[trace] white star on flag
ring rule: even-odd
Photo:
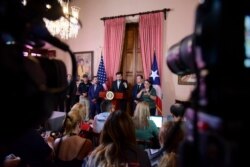
[[[152,71],[151,75],[149,76],[153,78],[154,81],[156,77],[159,77],[158,73],[157,75],[158,70],[154,70],[156,71]]]
[[[160,76],[159,74],[157,62],[155,53],[154,52],[154,57],[153,62],[151,68],[151,73],[150,77],[152,82],[153,87],[156,89],[156,94],[157,94],[155,102],[156,102],[157,113],[158,115],[162,115],[162,93],[160,83]]]

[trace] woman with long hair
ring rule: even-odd
[[[159,167],[177,167],[178,165],[178,160],[177,162],[178,156],[178,151],[180,143],[183,141],[184,137],[184,132],[182,128],[180,126],[181,120],[177,121],[169,121],[164,123],[160,130],[159,137],[160,144],[163,149],[164,147],[164,153],[162,157],[159,162]]]
[[[68,114],[69,116],[71,113],[75,113],[80,115],[82,119],[82,121],[85,119],[86,115],[86,105],[79,102],[75,104],[74,104]]]
[[[153,86],[151,81],[148,79],[147,78],[144,82],[144,88],[137,94],[137,98],[141,98],[142,100],[143,101],[148,103],[149,105],[150,111],[150,115],[155,115],[156,113],[156,102],[155,102],[157,94],[156,96],[156,90]]]
[[[153,139],[156,139],[158,144],[158,133],[159,131],[156,125],[153,121],[149,119],[150,115],[149,107],[148,103],[144,102],[139,102],[136,107],[135,110],[133,118],[133,121],[135,125],[135,129],[137,141],[142,141],[151,142],[156,141]]]
[[[96,166],[101,167],[111,167],[109,166],[115,167],[130,166],[137,167],[141,166],[142,167],[151,167],[150,162],[147,153],[136,145],[135,128],[133,122],[131,118],[127,112],[123,112],[119,110],[120,111],[115,111],[111,113],[104,125],[104,127],[100,137],[100,144],[90,155],[86,167],[92,167]]]
[[[80,105],[74,109],[71,109],[71,110],[67,115],[65,119],[63,136],[59,138],[56,139],[54,143],[55,157],[56,162],[57,166],[62,167],[81,167],[83,160],[92,150],[93,149],[92,142],[88,139],[83,138],[79,136],[80,130],[80,126],[83,120],[83,116],[85,116],[85,111],[82,107],[80,103],[79,102]]]

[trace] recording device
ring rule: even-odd
[[[68,45],[51,35],[45,26],[43,19],[56,20],[63,16],[62,8],[58,1],[59,0],[26,0],[26,4],[19,0],[0,0],[0,18],[3,23],[0,29],[0,62],[1,80],[0,84],[2,100],[0,102],[2,108],[7,108],[7,110],[2,110],[1,114],[0,127],[1,134],[0,141],[0,164],[9,147],[20,135],[24,134],[27,129],[36,127],[45,122],[51,115],[53,110],[57,104],[58,95],[59,96],[65,93],[69,85],[67,81],[67,73],[65,64],[61,61],[56,59],[51,59],[43,57],[26,57],[22,54],[27,46],[34,48],[42,48],[47,43],[49,43],[57,48],[69,53],[71,58],[73,82],[76,80],[76,62],[75,57]]]
[[[228,167],[243,166],[242,164],[247,163],[247,159],[244,154],[249,148],[249,140],[245,136],[245,131],[249,126],[245,117],[245,111],[239,111],[239,106],[243,108],[248,108],[250,93],[249,84],[250,86],[250,1],[244,0],[239,2],[224,0],[205,0],[197,6],[195,24],[193,33],[189,35],[173,46],[169,49],[166,62],[170,70],[177,75],[195,74],[197,79],[197,83],[190,97],[191,106],[185,108],[185,114],[187,126],[186,129],[186,138],[180,150],[181,158],[181,166],[186,167],[208,167],[212,166],[217,167]]]

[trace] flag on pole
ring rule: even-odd
[[[106,86],[107,77],[104,64],[103,57],[101,54],[101,58],[100,63],[98,69],[97,75],[99,83],[102,84],[103,87],[106,91],[107,89],[107,84]]]
[[[151,68],[151,73],[150,78],[152,82],[153,87],[156,89],[156,95],[157,93],[156,102],[157,115],[162,115],[162,93],[160,83],[160,78],[157,62],[155,52],[154,55],[153,62]]]

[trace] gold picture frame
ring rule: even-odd
[[[89,79],[92,79],[93,75],[93,61],[94,51],[81,51],[79,52],[74,52],[75,58],[76,56],[77,70],[77,74],[80,78],[81,80],[83,76],[85,74],[87,74]]]
[[[194,74],[187,74],[189,75],[184,75],[182,76],[178,75],[178,84],[181,85],[196,85],[196,75]]]

